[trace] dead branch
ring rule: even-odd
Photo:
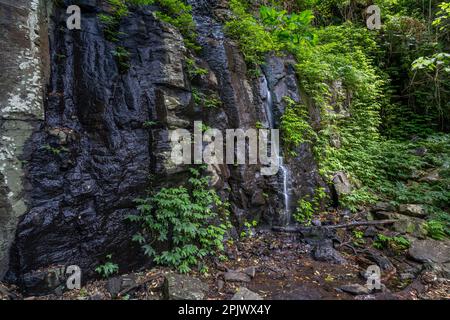
[[[353,222],[345,224],[330,225],[318,227],[319,228],[333,229],[346,228],[353,228],[361,226],[382,225],[395,223],[398,220],[378,220],[374,221],[369,221]],[[304,229],[293,227],[283,227],[275,226],[271,229],[276,232],[295,233],[301,233],[305,230]]]

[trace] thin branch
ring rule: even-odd
[[[374,221],[367,221],[355,222],[344,224],[330,225],[318,227],[319,228],[333,229],[346,228],[354,228],[360,226],[382,225],[395,223],[398,220],[378,220]],[[283,227],[275,226],[271,229],[276,232],[295,233],[301,233],[302,229],[301,228],[293,227]]]

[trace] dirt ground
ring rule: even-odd
[[[351,284],[364,285],[367,281],[362,275],[372,262],[368,260],[363,247],[343,246],[339,251],[348,263],[344,264],[334,264],[327,262],[315,261],[311,255],[312,246],[300,240],[297,234],[277,233],[266,230],[260,230],[251,237],[227,246],[227,261],[216,259],[208,261],[209,270],[207,274],[193,272],[192,276],[197,278],[210,287],[204,299],[217,300],[229,300],[240,287],[245,287],[258,294],[264,299],[287,300],[347,300],[358,299],[362,300],[389,299],[450,299],[450,281],[439,277],[431,272],[422,272],[416,277],[406,280],[402,275],[410,269],[420,269],[421,265],[408,259],[405,254],[396,254],[388,257],[394,267],[392,271],[382,274],[383,289],[378,292],[370,294],[354,295],[342,291],[339,287]],[[165,275],[170,269],[158,267],[132,274],[135,279],[135,285],[119,293],[113,299],[145,299],[149,300],[162,299],[162,291]],[[61,294],[36,297],[23,297],[18,294],[17,298],[44,300],[55,299],[108,300],[112,298],[107,285],[108,280],[91,281],[79,290],[67,291]],[[228,282],[223,279],[224,273],[230,270],[241,270],[254,267],[255,275],[249,282]]]

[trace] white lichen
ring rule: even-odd
[[[17,62],[18,68],[22,71],[18,80],[19,84],[9,94],[7,103],[1,111],[4,118],[12,117],[17,118],[14,114],[29,114],[41,117],[43,116],[41,100],[42,86],[42,81],[40,59],[40,52],[37,43],[39,40],[39,19],[38,12],[39,0],[32,0],[30,4],[30,10],[25,24],[19,25],[19,29],[24,29],[27,33],[27,37],[29,44],[28,48],[24,48],[17,57]]]

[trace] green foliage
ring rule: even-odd
[[[317,37],[311,30],[310,26],[314,16],[311,10],[306,10],[297,14],[296,13],[288,14],[286,10],[279,11],[272,7],[260,6],[260,18],[262,22],[278,41],[282,43],[286,43],[296,45],[306,45],[310,43],[314,43],[317,39]]]
[[[217,108],[222,105],[222,102],[216,93],[208,92],[207,94],[200,91],[196,88],[195,87],[192,89],[192,93],[194,100],[195,104],[202,107],[210,109],[211,108]]]
[[[151,5],[155,3],[155,0],[126,0],[128,4],[139,6],[146,6]]]
[[[440,221],[434,220],[430,220],[425,223],[425,228],[427,232],[427,235],[432,238],[438,240],[443,240],[445,239],[447,235],[445,229],[445,225]]]
[[[438,116],[441,121],[445,121],[449,120],[450,106],[450,96],[448,93],[450,90],[450,54],[440,52],[428,57],[420,57],[412,62],[412,71],[414,71],[413,77],[411,83],[415,86],[423,86],[427,88],[429,92],[426,96],[428,103],[425,108],[425,112],[429,112],[429,108],[433,108],[438,114]]]
[[[304,199],[300,199],[298,202],[296,212],[294,213],[294,217],[296,221],[302,224],[307,226],[310,225],[315,211],[313,205],[310,201]]]
[[[208,70],[198,67],[194,59],[187,58],[185,61],[186,61],[187,73],[190,80],[192,80],[200,76],[206,75],[208,74]]]
[[[129,14],[128,8],[126,4],[126,0],[108,0],[108,4],[110,5],[110,14],[99,14],[99,18],[104,27],[103,29],[105,36],[108,41],[115,42],[119,41],[119,36],[121,35],[119,31],[121,20]]]
[[[161,10],[156,13],[158,18],[172,25],[178,29],[184,37],[185,45],[189,48],[197,51],[201,49],[196,42],[196,26],[191,13],[192,11],[192,7],[181,0],[155,0],[154,2],[160,6]]]
[[[198,169],[191,169],[191,177],[189,181],[189,189],[184,187],[164,188],[149,198],[137,200],[140,215],[128,216],[129,220],[139,223],[142,230],[133,237],[133,241],[138,242],[142,247],[146,255],[152,258],[159,264],[165,265],[176,268],[179,272],[184,273],[188,272],[204,258],[209,255],[220,253],[224,250],[224,237],[229,227],[227,204],[223,203],[213,190],[208,189],[208,177],[202,177]],[[155,244],[168,241],[171,248],[160,253],[156,251]]]
[[[389,248],[395,251],[401,251],[406,250],[409,248],[410,244],[409,240],[401,236],[390,237],[380,234],[378,234],[376,239],[373,244],[374,247],[381,250],[387,248]]]
[[[250,237],[254,236],[254,228],[257,227],[258,223],[259,222],[255,220],[251,221],[252,222],[246,221],[244,223],[244,229],[241,231],[240,236],[242,238]]]
[[[255,128],[258,129],[263,129],[266,127],[261,123],[263,122],[257,121],[255,124]]]
[[[311,23],[314,17],[311,11],[307,10],[297,14],[295,13],[288,14],[286,10],[278,10],[273,7],[261,6],[259,12],[259,18],[254,17],[248,10],[247,5],[238,0],[231,0],[230,5],[234,18],[226,23],[226,30],[229,36],[239,41],[242,52],[252,75],[258,75],[258,66],[264,64],[265,54],[271,52],[280,52],[283,50],[293,50],[294,47],[314,44],[317,40],[316,35],[312,32]]]
[[[353,236],[354,238],[353,243],[358,246],[359,245],[363,245],[365,242],[364,237],[364,233],[363,231],[355,230],[353,232]]]
[[[307,105],[297,105],[289,101],[281,121],[283,143],[289,153],[300,143],[312,141],[321,174],[329,180],[336,171],[345,171],[355,186],[353,193],[340,197],[340,205],[355,211],[378,200],[387,200],[394,204],[407,203],[423,203],[434,219],[443,224],[446,231],[450,227],[448,178],[449,136],[436,134],[436,130],[448,130],[450,79],[448,50],[449,46],[448,25],[448,3],[430,2],[427,6],[417,5],[416,1],[400,0],[380,0],[375,2],[382,8],[383,29],[379,31],[369,31],[361,14],[370,3],[365,0],[347,1],[327,0],[269,1],[260,6],[253,1],[231,0],[230,4],[234,17],[227,25],[227,33],[238,41],[249,68],[255,72],[263,64],[267,53],[290,54],[296,58],[298,79]],[[298,217],[301,222],[309,221],[314,209],[307,199],[300,199]],[[439,180],[433,182],[420,179],[432,168],[439,168]],[[320,117],[315,116],[314,121],[321,120],[311,128],[311,119],[308,113],[310,109],[320,110]],[[298,38],[287,36],[296,27],[298,36],[307,38],[300,46]],[[421,147],[429,151],[424,156],[415,154]]]
[[[104,278],[107,278],[116,273],[119,271],[119,266],[111,261],[112,257],[112,255],[110,254],[106,256],[107,261],[103,264],[96,267],[95,271],[99,274]]]
[[[289,154],[295,155],[294,149],[301,144],[307,142],[311,142],[315,140],[316,134],[309,123],[309,115],[306,106],[297,103],[288,97],[285,97],[286,105],[285,113],[281,116],[281,129],[283,141],[285,142],[285,147]]]
[[[67,152],[70,150],[64,147],[52,147],[51,145],[47,144],[43,146],[44,149],[50,152],[54,155],[57,156],[61,154],[63,152]]]
[[[272,35],[262,24],[258,23],[257,19],[247,12],[247,9],[245,4],[238,0],[230,0],[230,7],[234,15],[234,18],[227,22],[225,30],[229,36],[239,41],[241,51],[243,54],[249,70],[253,74],[257,74],[258,66],[264,63],[264,57],[266,53],[273,51],[278,51],[280,47]]]
[[[298,201],[297,208],[293,215],[295,220],[303,225],[308,226],[311,224],[314,213],[320,210],[321,205],[323,200],[327,198],[327,193],[326,195],[325,189],[320,187],[321,188],[317,188],[312,199],[309,195],[304,197]]]
[[[211,127],[204,123],[202,123],[202,125],[201,129],[203,133],[211,129]]]
[[[143,125],[144,128],[151,128],[155,126],[156,124],[157,126],[157,122],[155,121],[148,120],[144,122]]]
[[[414,6],[412,2],[402,1],[385,9],[384,27],[379,37],[379,53],[378,62],[392,80],[389,89],[392,93],[391,99],[393,104],[384,110],[385,122],[384,130],[391,135],[397,137],[401,135],[423,135],[432,130],[448,130],[448,107],[443,102],[449,101],[448,90],[450,83],[449,77],[439,73],[437,79],[431,78],[433,71],[426,69],[417,69],[425,60],[429,60],[437,54],[448,52],[449,32],[440,26],[440,22],[445,22],[446,13],[437,7],[438,1],[431,1],[425,6],[420,5]]]
[[[112,52],[112,53],[115,58],[116,59],[119,70],[120,73],[124,73],[128,71],[130,67],[129,61],[130,59],[130,52],[125,48],[121,46],[117,46]]]
[[[351,193],[342,195],[340,199],[340,206],[347,208],[352,212],[357,212],[360,208],[360,207],[364,205],[368,205],[376,203],[378,198],[368,187],[364,186],[352,191]]]
[[[439,6],[439,10],[436,16],[436,18],[433,22],[433,26],[434,26],[438,27],[440,31],[444,31],[449,28],[448,27],[450,23],[450,2],[442,2]]]
[[[126,0],[107,0],[110,7],[110,14],[105,14],[103,13],[98,15],[100,21],[103,26],[103,30],[105,37],[108,41],[116,43],[120,41],[120,37],[124,33],[119,32],[120,24],[123,18],[129,15],[129,12]],[[112,53],[116,60],[120,73],[124,73],[129,70],[129,65],[130,53],[122,46],[117,46],[112,52]]]

